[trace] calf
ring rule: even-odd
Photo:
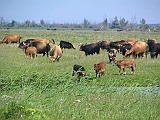
[[[30,55],[30,58],[33,58],[31,57],[36,58],[37,52],[37,51],[36,47],[29,47],[25,49],[26,56],[27,60]]]
[[[125,72],[125,68],[131,68],[132,69],[131,74],[135,72],[135,60],[133,59],[127,59],[125,60],[117,60],[119,61],[115,60],[114,61],[114,65],[118,66],[120,68],[119,73],[120,74],[122,70],[122,68],[124,72]],[[125,74],[127,73],[125,73],[123,73]]]
[[[96,78],[98,73],[100,78],[100,75],[105,75],[106,63],[103,61],[97,64],[94,64],[94,69],[96,73]]]
[[[118,50],[114,49],[111,48],[108,53],[108,56],[110,63],[114,61],[116,57],[117,51]]]
[[[73,67],[73,71],[72,76],[76,75],[75,74],[75,73],[79,76],[77,77],[83,76],[87,75],[86,74],[85,68],[83,66],[75,64]]]

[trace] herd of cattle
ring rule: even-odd
[[[151,58],[157,58],[160,53],[160,43],[159,43],[154,39],[149,39],[145,42],[144,42],[136,40],[122,40],[114,42],[104,41],[97,42],[88,44],[79,44],[79,49],[80,51],[84,51],[86,56],[88,55],[92,55],[96,53],[98,54],[100,53],[100,49],[104,49],[108,51],[108,55],[109,61],[115,63],[113,64],[117,66],[120,68],[119,72],[120,74],[122,70],[125,71],[125,68],[131,68],[132,72],[131,74],[135,72],[135,61],[133,58],[129,59],[119,60],[117,62],[116,57],[117,53],[121,54],[125,57],[132,55],[134,58],[141,57],[143,58],[145,53],[146,58],[149,56],[146,56],[150,53]],[[54,40],[51,41],[47,39],[28,39],[24,41],[21,42],[20,39],[21,39],[20,35],[9,35],[5,37],[4,38],[0,43],[7,43],[5,44],[12,43],[19,43],[18,47],[22,49],[25,53],[25,57],[28,58],[36,58],[37,54],[43,54],[43,57],[46,53],[48,58],[48,56],[50,56],[52,62],[57,61],[62,57],[63,52],[62,50],[66,48],[69,49],[75,49],[75,47],[69,42],[61,40],[59,44],[60,45],[54,45],[51,49],[50,43],[55,43]],[[105,74],[106,63],[103,61],[97,64],[94,64],[94,69],[96,73],[96,78],[98,74],[100,78],[100,76]],[[86,75],[85,68],[82,66],[77,64],[73,66],[73,76],[75,73],[79,76],[77,77],[84,76]]]

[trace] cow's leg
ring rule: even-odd
[[[158,57],[158,53],[155,54],[157,60]]]
[[[120,68],[119,73],[120,74],[122,70],[122,68]]]
[[[126,75],[125,68],[123,68],[123,72],[125,73],[122,74]]]
[[[135,68],[135,66],[132,66],[131,69],[131,74],[134,74]]]
[[[45,56],[45,52],[43,52],[43,56]]]

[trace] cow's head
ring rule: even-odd
[[[85,44],[79,44],[80,47],[79,50],[82,51],[85,49]]]
[[[118,62],[119,61],[115,60],[113,62],[113,66],[116,66]]]
[[[127,48],[124,56],[125,57],[131,53],[129,49],[128,51]]]

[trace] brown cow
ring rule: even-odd
[[[5,44],[12,43],[20,43],[20,37],[21,39],[20,35],[9,35],[5,37],[4,38],[1,42],[0,40],[0,43],[7,43]]]
[[[120,68],[119,73],[120,74],[122,70],[122,68],[124,72],[125,72],[125,68],[131,68],[132,69],[131,74],[135,72],[135,60],[133,59],[127,59],[125,60],[117,60],[119,61],[115,60],[114,61],[114,65],[118,66]],[[125,74],[127,73],[125,73],[123,73]]]
[[[25,50],[27,60],[30,55],[30,58],[33,58],[31,57],[36,58],[37,52],[37,51],[36,47],[32,46],[33,47],[29,47],[26,49]]]
[[[50,53],[52,63],[53,62],[57,60],[58,62],[59,60],[62,56],[62,48],[61,50],[60,46],[56,45],[54,45],[51,50]]]
[[[143,54],[145,53],[146,54],[146,58],[147,58],[148,50],[148,44],[147,46],[146,42],[135,42],[135,43],[130,50],[127,50],[124,56],[125,57],[130,54],[136,55],[135,56],[136,59],[138,55],[142,55],[142,59],[144,56]]]
[[[106,63],[103,61],[97,64],[94,64],[94,69],[96,73],[96,78],[98,73],[100,78],[100,75],[105,75]]]

